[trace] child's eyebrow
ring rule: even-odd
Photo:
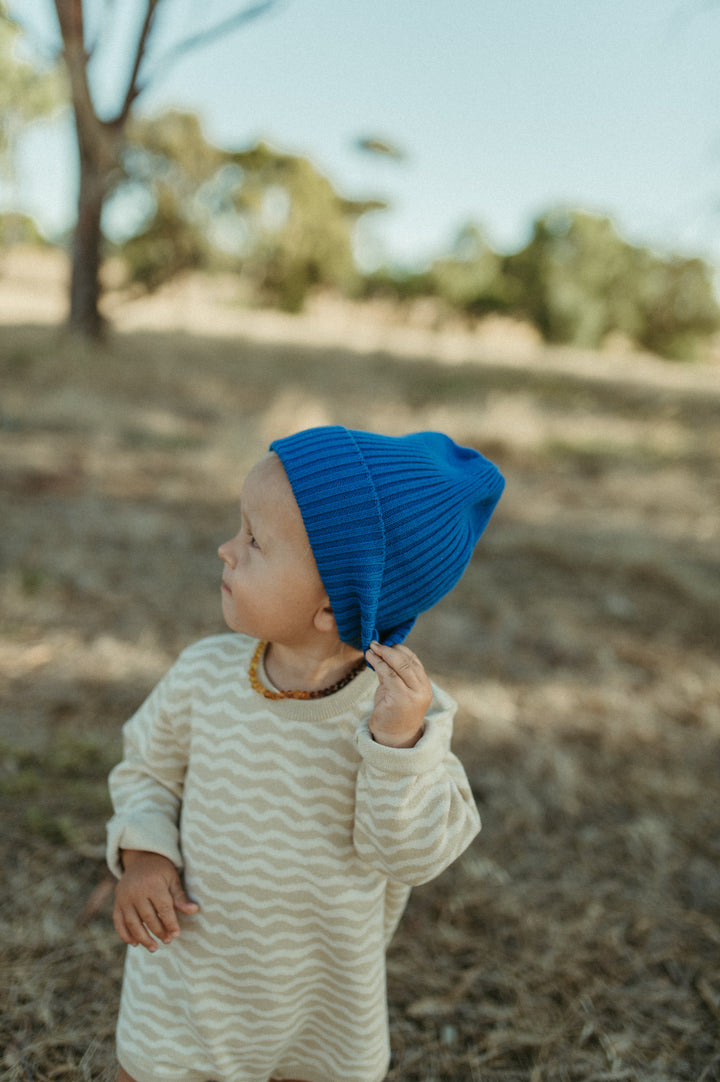
[[[250,534],[255,538],[256,534],[250,515],[241,507],[241,520],[243,524],[247,529]]]

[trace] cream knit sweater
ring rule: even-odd
[[[182,937],[151,955],[141,947],[128,949],[118,1030],[118,1057],[137,1082],[258,1082],[287,1078],[318,1082],[379,1082],[388,1070],[389,1044],[385,990],[385,949],[404,908],[411,886],[433,879],[467,847],[479,829],[479,817],[462,766],[449,749],[454,702],[437,688],[421,740],[413,749],[390,749],[372,741],[367,725],[378,680],[369,669],[336,694],[316,701],[267,700],[250,687],[247,672],[256,641],[227,633],[188,648],[124,728],[125,756],[109,777],[115,814],[108,826],[108,863],[118,876],[120,848],[143,849],[167,855],[183,872],[187,891],[201,906],[200,914],[182,919]]]

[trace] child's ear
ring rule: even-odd
[[[331,605],[329,599],[326,595],[321,605],[317,610],[315,614],[314,621],[315,626],[319,631],[337,633],[337,627]]]

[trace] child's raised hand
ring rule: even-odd
[[[379,686],[375,696],[373,711],[369,720],[369,728],[376,742],[392,747],[405,748],[414,746],[421,735],[425,715],[433,696],[432,687],[421,662],[409,648],[403,645],[385,646],[373,641],[366,653],[366,659],[375,671],[379,679]]]
[[[184,890],[177,870],[169,859],[159,854],[136,850],[123,850],[124,872],[116,887],[113,922],[120,939],[132,946],[142,945],[152,953],[158,948],[153,936],[167,944],[180,935],[177,912],[189,915],[199,912],[199,906],[190,900]]]

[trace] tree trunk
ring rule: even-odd
[[[76,126],[80,163],[80,184],[77,222],[73,244],[69,323],[70,329],[86,336],[100,337],[105,322],[99,311],[102,246],[101,217],[105,200],[119,178],[125,127],[134,104],[144,87],[139,81],[140,71],[152,33],[156,12],[163,0],[146,0],[124,100],[113,119],[104,121],[97,116],[88,81],[88,64],[93,51],[85,47],[84,0],[54,0],[63,46],[63,53],[69,77]],[[181,42],[169,55],[171,59],[219,36],[235,26],[256,18],[274,4],[276,0],[256,0],[256,2]]]
[[[70,298],[69,329],[83,335],[96,338],[101,336],[106,322],[99,311],[100,285],[99,273],[101,264],[103,239],[101,228],[101,215],[107,189],[107,180],[97,162],[89,155],[81,153],[80,162],[80,183],[78,205],[78,214],[73,243]]]
[[[77,220],[73,244],[69,323],[70,329],[85,336],[100,337],[104,322],[99,311],[100,284],[99,275],[102,251],[101,215],[104,202],[110,190],[119,163],[123,127],[127,114],[127,110],[113,123],[102,122],[97,116],[90,92],[87,69],[89,56],[85,46],[83,0],[54,0],[63,43],[64,57],[69,76],[76,127],[80,177]]]

